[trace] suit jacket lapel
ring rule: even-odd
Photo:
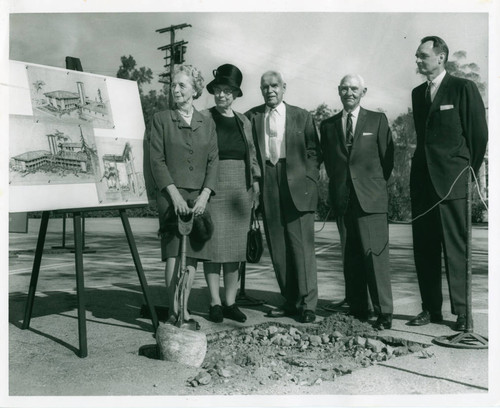
[[[446,94],[450,76],[448,73],[446,73],[441,83],[432,103],[429,112],[431,112],[439,109],[440,104],[443,97]]]
[[[365,109],[361,108],[360,107],[359,114],[354,135],[353,144],[357,142],[356,141],[359,137],[363,130],[367,115]]]
[[[289,157],[288,151],[289,147],[288,138],[293,137],[293,133],[295,128],[295,118],[291,111],[290,106],[286,104],[285,103],[286,108],[285,125],[285,132],[284,136],[285,142],[285,147],[286,157]]]
[[[265,141],[265,125],[264,121],[265,113],[265,105],[262,106],[262,111],[257,114],[255,118],[255,123],[257,132],[259,154],[263,165],[262,168],[263,173],[265,169],[265,163],[266,159],[265,154],[266,150]]]
[[[346,138],[344,134],[344,131],[342,127],[342,110],[337,116],[335,119],[333,126],[334,126],[334,137],[338,138],[335,142],[340,146],[341,146],[342,151],[347,155],[347,150],[345,142]]]

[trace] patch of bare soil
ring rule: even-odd
[[[208,351],[201,369],[195,377],[187,379],[186,387],[202,387],[207,394],[251,394],[263,386],[313,386],[326,381],[334,381],[337,376],[348,374],[355,370],[410,353],[423,350],[423,345],[387,337],[378,337],[376,331],[369,325],[344,314],[333,314],[317,324],[297,327],[292,325],[269,323],[232,331],[221,332],[208,336]]]

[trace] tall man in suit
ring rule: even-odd
[[[318,191],[317,184],[319,177],[320,149],[318,137],[311,115],[307,111],[283,102],[286,85],[281,74],[273,70],[262,74],[260,87],[265,103],[252,109],[246,113],[252,124],[254,140],[257,152],[257,157],[261,170],[261,200],[266,237],[274,269],[281,293],[285,300],[281,308],[269,311],[269,316],[273,317],[298,315],[303,322],[309,323],[315,320],[315,313],[318,297],[317,274],[314,245],[314,220],[318,199]]]
[[[457,315],[455,330],[465,331],[466,321],[466,207],[467,169],[470,165],[477,175],[484,157],[488,134],[484,106],[477,87],[472,81],[449,75],[445,69],[449,51],[445,42],[440,37],[430,36],[422,39],[416,53],[416,62],[420,73],[427,77],[427,81],[412,90],[413,113],[417,137],[417,146],[412,161],[410,180],[410,187],[412,207],[414,256],[422,302],[423,311],[407,324],[418,326],[442,321],[441,254],[443,249],[445,267],[449,287],[452,313]]]
[[[344,255],[344,273],[347,296],[351,314],[361,320],[368,320],[368,287],[374,310],[379,316],[374,326],[379,329],[389,329],[392,325],[393,306],[389,263],[388,204],[387,182],[393,169],[394,150],[392,137],[385,114],[364,109],[359,105],[367,90],[362,77],[358,75],[347,75],[341,80],[338,90],[344,109],[332,117],[323,121],[320,126],[321,144],[327,173],[329,177],[329,188],[330,200],[337,219],[337,223],[342,242],[345,242]]]

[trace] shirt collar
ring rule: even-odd
[[[353,117],[357,118],[359,114],[360,108],[361,108],[359,104],[351,113]],[[344,108],[342,112],[342,117],[345,118],[347,118],[348,113],[347,112]]]
[[[285,116],[286,112],[286,107],[284,102],[283,101],[274,108],[270,108],[270,107],[266,105],[265,112],[267,114],[273,109],[275,109],[277,113],[281,116]]]
[[[428,85],[431,82],[432,82],[434,87],[437,88],[441,85],[440,84],[444,78],[444,77],[446,74],[446,70],[443,70],[437,77],[432,80],[433,81],[428,81]]]

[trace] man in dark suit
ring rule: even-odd
[[[287,86],[279,72],[268,71],[262,75],[260,87],[265,103],[252,109],[246,113],[252,124],[254,140],[257,152],[257,157],[261,170],[261,200],[266,237],[278,284],[285,301],[281,308],[269,311],[269,316],[274,317],[299,315],[302,321],[307,323],[315,321],[315,313],[318,297],[317,274],[314,245],[314,220],[318,199],[318,191],[317,184],[319,177],[320,150],[318,136],[311,116],[306,110],[283,103],[283,97]]]
[[[412,161],[410,180],[410,187],[412,206],[414,256],[422,302],[423,311],[407,324],[418,326],[442,321],[441,254],[443,250],[450,295],[452,313],[458,315],[455,330],[462,331],[466,329],[466,206],[467,170],[470,165],[477,175],[484,157],[488,135],[484,104],[476,86],[472,81],[452,76],[445,71],[449,51],[445,42],[439,37],[430,36],[422,39],[416,53],[416,62],[420,73],[427,77],[427,81],[412,90],[413,113],[417,137],[417,146]]]
[[[361,320],[367,320],[369,303],[367,287],[378,319],[374,325],[377,329],[389,329],[392,325],[393,306],[389,263],[388,204],[387,182],[393,169],[394,150],[392,137],[385,114],[364,109],[360,105],[361,98],[368,92],[360,75],[347,75],[341,80],[338,90],[344,109],[332,117],[323,121],[320,126],[321,142],[326,171],[329,177],[329,189],[331,205],[337,218],[338,230],[345,245],[344,252],[344,272],[347,296],[351,314]]]

